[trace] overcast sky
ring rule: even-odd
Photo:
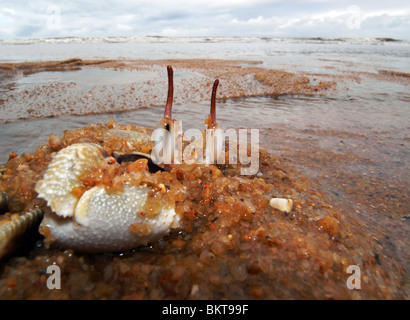
[[[358,1],[332,0],[176,0],[151,0],[147,1],[133,0],[108,1],[104,0],[68,1],[24,0],[0,0],[0,39],[43,38],[55,37],[126,36],[158,35],[163,36],[215,36],[280,37],[354,37],[358,38],[379,37],[387,37],[410,40],[410,0],[362,0]]]

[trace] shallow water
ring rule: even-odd
[[[288,125],[300,129],[308,128],[312,126],[323,129],[343,130],[366,135],[374,131],[385,132],[397,145],[408,144],[410,111],[410,95],[407,87],[401,84],[365,79],[361,83],[351,87],[346,91],[338,92],[330,96],[316,97],[288,96],[274,96],[239,98],[218,101],[218,121],[223,128],[243,127],[248,128],[275,128],[275,126]],[[155,107],[144,108],[134,111],[114,114],[99,114],[83,116],[66,116],[15,121],[3,124],[0,128],[1,143],[0,162],[6,161],[9,153],[14,151],[20,153],[33,151],[33,146],[43,144],[51,133],[61,135],[64,130],[82,127],[94,123],[106,123],[110,118],[122,124],[128,123],[154,127],[161,115],[162,109]],[[131,82],[152,80],[156,76],[153,72],[145,71],[140,72],[104,70],[94,68],[77,71],[37,73],[15,80],[15,90],[25,90],[37,84],[56,81],[63,82],[74,82],[80,85],[84,92],[94,86],[108,85],[113,86],[120,86]],[[204,121],[209,111],[209,103],[201,102],[175,105],[174,114],[176,119],[182,121],[184,129],[195,128],[204,129]]]

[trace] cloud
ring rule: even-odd
[[[295,18],[276,16],[267,17],[261,16],[244,20],[233,19],[228,23],[241,32],[247,32],[244,30],[251,30],[260,34],[275,36],[301,36],[312,37],[316,36],[337,37],[377,37],[386,36],[406,38],[405,30],[408,29],[410,12],[408,9],[400,10],[372,11],[362,12],[358,6],[350,6],[341,10],[332,10],[315,14],[301,15]]]
[[[119,0],[115,2],[101,0],[97,2],[89,0],[60,2],[43,0],[0,0],[0,39],[9,38],[57,37],[72,36],[123,36],[146,35],[181,36],[252,36],[314,37],[318,36],[337,37],[387,37],[409,39],[410,4],[399,0],[389,0],[388,6],[384,0],[367,1],[297,0],[224,0],[175,0],[171,1],[157,0]],[[58,7],[58,12],[50,10],[51,6]]]

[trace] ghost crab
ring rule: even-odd
[[[123,251],[146,245],[163,237],[182,226],[181,217],[175,210],[175,194],[168,193],[167,187],[157,174],[165,170],[170,170],[170,166],[158,166],[147,152],[139,152],[125,153],[114,150],[108,151],[96,143],[82,142],[69,145],[61,149],[51,160],[41,180],[36,183],[35,188],[39,198],[45,199],[49,208],[38,230],[46,237],[46,241],[54,243],[60,246],[78,251],[91,253]],[[125,145],[147,143],[150,139],[150,134],[113,128],[107,131],[105,136],[121,138]],[[167,66],[169,87],[167,101],[163,118],[159,122],[157,127],[171,132],[175,120],[171,117],[173,97],[173,69]],[[215,109],[216,89],[219,81],[217,79],[212,92],[210,121],[207,128],[216,128]],[[182,187],[177,192],[186,192],[186,188]]]

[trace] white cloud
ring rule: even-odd
[[[230,21],[230,24],[238,26],[251,27],[258,27],[271,26],[287,24],[286,23],[291,20],[277,17],[264,18],[263,16],[259,16],[256,18],[251,18],[247,20],[239,20],[235,18]]]
[[[8,7],[0,7],[0,14],[4,14],[6,16],[15,16],[16,12],[15,10],[7,8]],[[1,2],[0,4],[1,6]]]
[[[260,34],[270,33],[274,36],[286,35],[287,36],[308,36],[312,37],[317,36],[335,37],[352,36],[352,30],[355,29],[355,35],[359,37],[384,37],[386,36],[408,38],[406,30],[410,20],[410,10],[405,8],[403,9],[367,11],[363,11],[357,6],[351,6],[340,10],[333,10],[312,14],[300,15],[296,18],[277,16],[266,17],[260,16],[243,20],[235,18],[230,21],[229,24],[241,30],[253,30]],[[388,35],[390,30],[395,35]]]
[[[410,8],[401,8],[403,9],[385,10],[381,10],[371,11],[364,13],[363,14],[364,18],[369,18],[374,17],[388,15],[386,16],[396,17],[400,17],[400,16],[409,18],[408,17],[410,16]]]
[[[117,30],[129,31],[132,30],[132,27],[128,25],[120,24],[119,23],[116,27]]]
[[[352,36],[349,20],[356,12],[351,8],[358,8],[360,16],[360,28],[352,35],[360,37],[376,37],[409,38],[410,5],[401,0],[389,0],[388,4],[383,0],[368,1],[294,0],[224,0],[175,0],[171,1],[157,0],[121,0],[114,2],[103,0],[96,2],[91,0],[58,2],[49,0],[0,0],[0,38],[19,38],[77,36],[123,36],[146,35],[187,36],[281,36],[292,37],[307,36],[311,37],[320,36],[337,37]],[[47,9],[52,5],[61,7],[61,29],[51,29],[47,27],[48,14]]]
[[[175,37],[179,37],[184,36],[182,37],[206,36],[213,32],[210,28],[187,29],[185,28],[164,28],[163,30],[162,28],[160,35],[162,36]]]

